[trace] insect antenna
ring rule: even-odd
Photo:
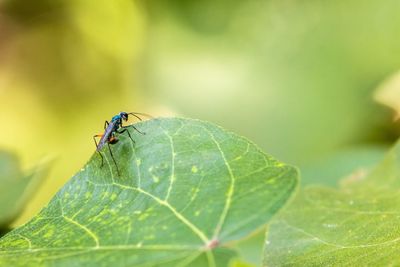
[[[134,116],[140,120],[141,122],[142,120],[141,116],[140,118],[139,115],[144,116],[150,118],[154,118],[150,115],[145,113],[133,112],[129,112],[131,113],[127,113]]]

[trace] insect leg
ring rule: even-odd
[[[96,146],[96,150],[97,152],[100,156],[102,161],[101,162],[101,167],[103,167],[104,161],[103,155],[102,155],[100,151],[97,150],[98,146],[98,144],[96,138],[97,137],[101,137],[104,135],[102,134],[96,134],[98,135],[94,135],[93,138],[94,141]]]
[[[118,166],[116,162],[113,154],[109,143],[107,143],[107,145],[109,149],[110,154],[112,158],[117,170],[118,176],[120,176],[120,172]]]
[[[129,131],[129,129],[128,131],[125,127],[123,130],[119,131],[117,130],[118,133],[121,134],[125,132],[127,132],[128,135],[132,142],[135,144],[135,142],[132,137]]]
[[[143,132],[142,132],[135,127],[135,126],[131,124],[131,125],[126,126],[122,126],[122,128],[126,128],[131,127],[137,131],[139,133],[143,135],[147,134]]]
[[[108,127],[109,123],[106,119],[104,126],[104,130],[105,129]]]

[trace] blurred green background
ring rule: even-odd
[[[212,1],[150,0],[95,0],[2,0],[0,4],[0,148],[18,153],[24,169],[30,169],[45,157],[52,160],[50,173],[15,225],[23,223],[39,210],[72,175],[84,165],[95,149],[91,136],[102,131],[103,122],[119,111],[141,111],[157,116],[177,115],[209,120],[249,138],[265,151],[286,162],[299,166],[303,173],[303,183],[320,183],[335,184],[330,180],[344,176],[361,163],[368,166],[379,159],[386,147],[398,137],[399,129],[393,122],[390,110],[374,102],[372,93],[387,78],[400,68],[400,0],[349,0],[345,1],[299,0]]]

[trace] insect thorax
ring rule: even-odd
[[[113,122],[120,121],[122,119],[120,115],[114,115],[116,116],[112,117],[111,121]]]

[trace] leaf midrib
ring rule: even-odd
[[[114,177],[110,163],[107,157],[105,157],[107,165],[108,165],[111,173],[111,177],[114,185],[137,191],[146,195],[150,197],[156,201],[161,205],[166,207],[180,220],[187,226],[204,242],[204,246],[206,247],[214,240],[218,240],[218,237],[221,230],[225,221],[231,205],[232,199],[234,193],[235,183],[235,177],[232,170],[230,165],[219,143],[216,139],[213,133],[208,130],[208,129],[201,125],[195,125],[201,128],[209,135],[216,147],[220,153],[221,157],[229,175],[230,182],[226,199],[222,212],[214,231],[213,237],[210,239],[197,227],[179,212],[167,201],[172,190],[173,180],[174,175],[175,177],[175,171],[174,167],[172,167],[170,177],[170,181],[167,194],[165,200],[163,200],[152,194],[138,187],[127,186],[116,183]],[[174,153],[173,137],[163,128],[163,132],[168,139],[170,144],[171,150],[171,157],[172,166],[174,165]],[[133,153],[136,151],[131,142],[128,140],[132,145]],[[177,130],[177,132],[182,129],[182,127]],[[140,169],[138,167],[138,173],[140,173]]]

